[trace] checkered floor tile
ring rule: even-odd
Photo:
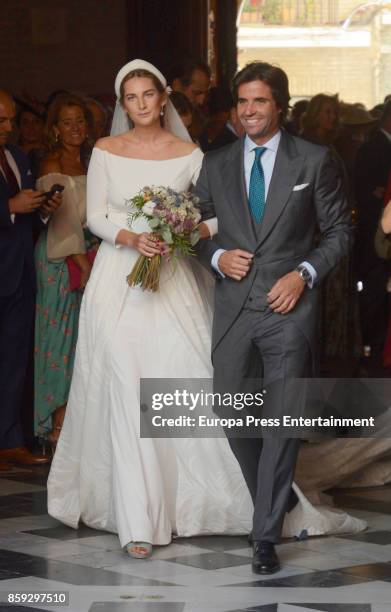
[[[81,526],[77,531],[59,523],[46,514],[46,468],[16,469],[0,475],[0,611],[24,612],[32,607],[5,604],[4,593],[51,590],[62,590],[70,593],[69,612],[370,612],[385,612],[391,610],[391,487],[335,492],[336,502],[369,522],[369,531],[357,535],[328,538],[312,538],[304,542],[285,541],[279,548],[282,571],[270,576],[258,576],[251,573],[251,553],[246,537],[217,536],[213,537],[175,538],[170,546],[156,548],[151,559],[141,561],[132,559],[121,549],[117,536]],[[44,610],[57,610],[61,609],[45,605]]]

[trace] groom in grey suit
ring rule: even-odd
[[[319,286],[326,276],[348,250],[351,236],[350,217],[339,171],[328,149],[289,135],[281,126],[286,116],[290,97],[287,76],[280,68],[261,62],[253,62],[241,70],[234,79],[233,91],[239,117],[245,129],[245,137],[232,144],[206,155],[196,188],[204,218],[218,216],[218,234],[213,239],[200,241],[197,250],[201,262],[216,274],[215,307],[212,341],[215,391],[235,393],[246,390],[246,380],[258,369],[262,370],[263,388],[267,389],[277,381],[306,377],[314,374]],[[262,438],[228,437],[231,448],[239,463],[254,503],[253,531],[252,536],[254,551],[252,567],[255,573],[268,574],[279,570],[280,566],[274,546],[280,539],[284,517],[292,504],[292,484],[299,440],[267,436]],[[294,408],[295,398],[279,394],[277,402],[268,407],[269,411],[280,417]],[[315,243],[317,229],[322,237]]]

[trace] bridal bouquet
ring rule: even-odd
[[[177,192],[167,187],[159,186],[146,186],[135,196],[126,202],[131,209],[128,214],[128,225],[130,229],[135,219],[142,217],[146,219],[157,241],[163,241],[168,247],[165,256],[174,260],[178,256],[194,255],[193,248],[199,239],[198,226],[202,217],[196,205],[199,200],[187,192]],[[163,255],[155,255],[151,258],[141,254],[127,279],[129,286],[141,286],[143,290],[158,291],[160,272],[163,259]]]

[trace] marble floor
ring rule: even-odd
[[[0,473],[0,611],[31,611],[31,604],[7,604],[8,593],[26,593],[66,592],[69,599],[68,606],[33,604],[35,610],[64,610],[75,612],[391,612],[391,487],[335,492],[335,498],[338,505],[367,520],[370,529],[356,536],[311,538],[304,541],[284,541],[278,549],[284,569],[268,578],[251,574],[250,553],[246,537],[199,537],[175,540],[169,547],[157,547],[151,560],[132,560],[122,551],[115,535],[93,530],[83,526],[76,531],[57,522],[46,514],[46,487],[47,469],[15,469]]]

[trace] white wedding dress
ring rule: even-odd
[[[195,274],[193,269],[197,262],[186,260],[179,262],[174,274],[169,266],[163,267],[159,292],[153,293],[128,287],[126,279],[139,255],[135,250],[115,246],[115,238],[120,228],[127,228],[127,201],[146,185],[165,185],[179,191],[188,189],[198,176],[203,155],[198,148],[189,155],[164,161],[148,161],[123,157],[95,148],[90,162],[87,190],[87,218],[91,231],[103,239],[84,295],[80,314],[79,333],[73,379],[64,423],[48,480],[49,514],[76,529],[80,520],[93,528],[117,532],[122,546],[131,541],[144,541],[159,545],[169,544],[173,533],[184,537],[200,534],[241,534],[250,532],[252,521],[252,503],[238,465],[225,438],[197,439],[163,439],[139,438],[139,378],[212,378],[210,347],[212,313],[207,293],[210,288],[202,270]],[[300,502],[286,518],[283,535],[299,535],[304,529],[310,534],[361,530],[366,524],[345,514],[313,507],[296,487]],[[131,228],[136,232],[150,231],[146,221],[139,218]]]

